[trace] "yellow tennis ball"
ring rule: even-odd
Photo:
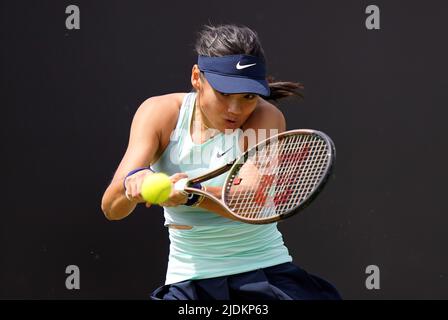
[[[152,204],[160,204],[168,199],[172,189],[172,184],[169,178],[166,174],[162,173],[154,173],[147,176],[143,182],[141,188],[141,194],[144,200]]]

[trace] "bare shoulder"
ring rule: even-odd
[[[149,124],[158,131],[164,128],[170,128],[172,124],[176,123],[181,105],[186,93],[173,93],[164,95],[150,97],[141,104],[135,113],[134,120],[143,121],[148,124]]]
[[[169,115],[173,114],[178,113],[182,103],[184,97],[185,97],[186,93],[172,93],[170,94],[162,95],[158,96],[154,96],[147,99],[141,104],[136,113],[157,113],[157,114],[152,115],[156,117]]]
[[[256,108],[244,125],[245,130],[249,128],[256,129],[277,129],[283,132],[286,128],[286,125],[284,116],[280,109],[273,104],[261,98]]]
[[[240,140],[240,149],[245,150],[268,137],[286,130],[286,122],[283,113],[273,104],[261,98],[260,98],[256,108],[248,119],[244,124],[242,128],[245,133]],[[255,135],[251,134],[255,131]]]

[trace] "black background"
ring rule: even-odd
[[[193,49],[197,31],[206,23],[235,23],[249,25],[259,34],[267,56],[269,73],[278,79],[304,82],[306,99],[302,102],[292,100],[282,101],[279,106],[286,116],[288,128],[312,128],[321,130],[332,136],[337,148],[336,174],[319,199],[302,214],[279,226],[296,264],[333,282],[346,299],[448,299],[447,215],[444,186],[448,156],[445,131],[447,90],[447,4],[441,1],[226,1],[65,1],[1,1],[0,43],[1,49],[1,138],[2,162],[0,241],[0,299],[147,299],[150,292],[164,281],[168,250],[167,232],[163,226],[162,209],[138,207],[128,218],[117,222],[106,221],[100,209],[101,197],[126,149],[132,117],[139,105],[150,96],[190,90],[190,71],[196,59]],[[81,290],[67,290],[65,286],[65,267],[72,264],[77,265],[81,273]],[[367,290],[365,284],[367,265],[377,265],[382,273],[380,290]],[[71,4],[79,6],[81,14],[81,30],[67,30],[65,8]],[[380,7],[381,30],[367,30],[365,9],[370,3]]]

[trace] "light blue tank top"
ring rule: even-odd
[[[164,207],[165,225],[173,224],[193,226],[192,229],[185,230],[169,228],[170,249],[166,280],[166,284],[195,279],[203,279],[240,273],[292,261],[276,224],[260,225],[252,225],[228,219],[208,210],[181,205],[174,207]],[[185,95],[180,111],[176,127],[171,136],[170,142],[159,159],[151,167],[157,172],[164,172],[170,175],[180,172],[185,172],[190,177],[195,177],[223,165],[241,154],[238,142],[242,131],[238,129],[231,134],[219,133],[200,145],[193,142],[190,133],[191,124],[195,103],[196,93],[192,92]],[[226,177],[225,173],[203,183],[207,186],[222,186]],[[224,152],[222,156],[217,155]]]

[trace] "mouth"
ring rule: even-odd
[[[235,128],[239,125],[238,124],[237,120],[230,119],[226,118],[225,121],[226,126],[230,128]]]

